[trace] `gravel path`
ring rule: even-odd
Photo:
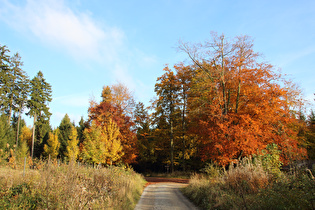
[[[144,190],[139,202],[135,208],[135,210],[170,210],[168,209],[175,210],[188,210],[198,209],[194,205],[183,196],[179,189],[183,187],[187,186],[187,184],[177,183],[163,182],[154,184],[148,185]]]

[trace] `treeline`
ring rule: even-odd
[[[232,162],[236,163],[244,157],[259,153],[270,145],[276,144],[281,153],[281,160],[284,164],[296,160],[309,158],[314,160],[315,124],[315,112],[305,117],[302,111],[303,103],[300,90],[291,82],[275,71],[273,66],[261,61],[260,55],[253,50],[253,42],[247,35],[229,39],[224,36],[213,33],[210,40],[197,44],[180,43],[179,50],[187,54],[190,63],[179,63],[172,68],[165,66],[163,75],[157,79],[155,86],[156,97],[147,108],[142,102],[137,103],[128,88],[122,84],[102,87],[101,101],[90,101],[88,121],[81,120],[76,127],[67,114],[58,127],[53,131],[49,124],[49,110],[47,104],[51,99],[51,87],[45,81],[41,72],[30,81],[21,69],[21,58],[7,56],[8,50],[5,46],[1,46],[1,129],[1,149],[6,152],[10,146],[15,144],[17,151],[25,142],[24,153],[31,152],[36,157],[48,157],[66,160],[75,159],[86,163],[107,165],[124,163],[133,165],[138,171],[199,170],[205,162],[214,162],[224,166]],[[33,129],[26,127],[24,122],[19,120],[24,107],[28,110],[27,114],[35,119]],[[43,91],[38,95],[36,90]]]

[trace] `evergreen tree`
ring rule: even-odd
[[[49,119],[51,114],[49,111],[48,102],[52,101],[52,93],[51,86],[44,78],[43,74],[40,70],[35,77],[31,80],[30,93],[30,98],[27,103],[27,108],[28,106],[29,112],[26,114],[34,118],[33,123],[32,145],[31,150],[31,157],[33,158],[34,153],[35,131],[35,130],[37,119],[41,119],[41,122],[48,121],[49,123]],[[42,141],[42,139],[37,139],[38,141]],[[38,133],[41,134],[43,133]]]
[[[5,149],[8,143],[11,146],[15,145],[14,144],[14,137],[13,139],[14,133],[11,127],[8,122],[7,117],[7,116],[3,114],[1,115],[0,116],[0,149]]]
[[[59,128],[59,132],[58,137],[60,143],[59,154],[61,158],[64,158],[65,156],[67,145],[68,142],[71,134],[71,130],[73,126],[69,117],[67,113],[62,120],[58,128]]]
[[[0,90],[0,97],[1,101],[0,108],[1,112],[3,113],[8,110],[9,104],[8,106],[9,103],[7,95],[10,93],[10,72],[11,74],[10,67],[10,56],[7,54],[10,52],[6,45],[2,46],[0,45]]]
[[[79,125],[77,127],[77,132],[78,138],[80,143],[82,143],[84,139],[84,135],[83,134],[84,130],[86,127],[83,117],[82,116],[79,122]]]

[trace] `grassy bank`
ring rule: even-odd
[[[79,166],[76,164],[65,164],[59,165],[56,163],[42,164],[41,169],[33,170],[27,169],[24,174],[23,169],[13,169],[7,166],[1,166],[0,173],[0,206],[5,209],[133,209],[141,195],[145,181],[142,176],[136,173],[131,169],[124,167],[113,167],[98,169],[90,168],[83,166]]]
[[[190,180],[189,186],[183,190],[184,194],[202,209],[315,209],[315,180],[310,177],[305,171],[291,174],[279,172],[277,174],[268,172],[259,164],[254,164],[251,162],[244,162],[236,166],[231,168],[227,171],[221,171],[212,167],[212,175],[194,175]]]

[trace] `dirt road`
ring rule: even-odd
[[[156,182],[152,182],[152,180],[148,180],[149,184],[144,190],[139,202],[135,208],[135,210],[166,210],[170,209],[173,210],[198,209],[194,205],[183,196],[179,189],[183,187],[187,186],[187,184],[180,182],[162,182],[165,180],[160,180]],[[169,181],[168,179],[164,181]]]

